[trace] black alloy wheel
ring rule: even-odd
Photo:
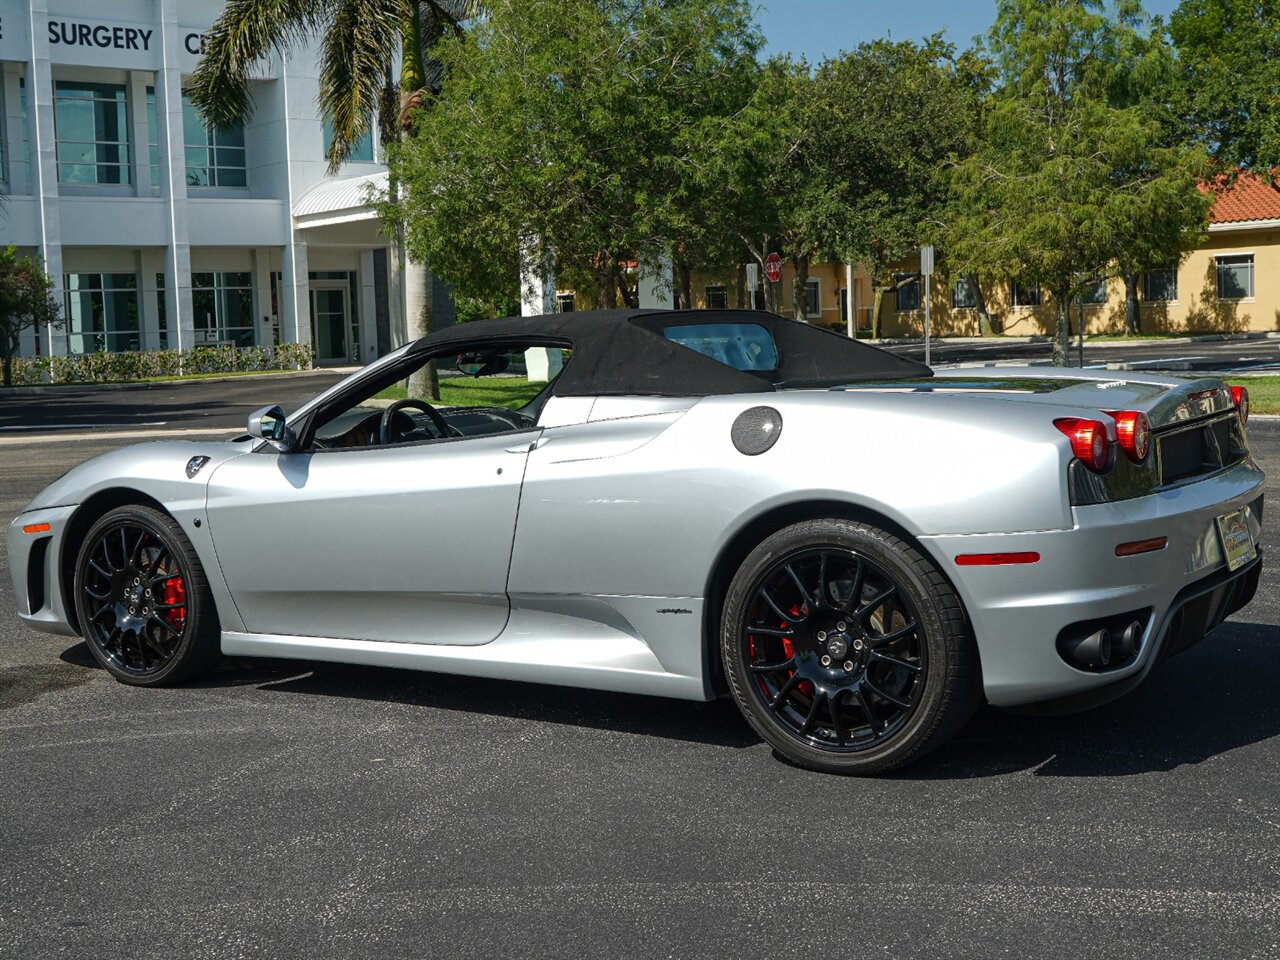
[[[928,663],[926,650],[920,640],[918,617],[894,578],[875,561],[848,549],[821,548],[794,552],[777,561],[756,584],[740,641],[749,671],[756,677],[751,691],[793,736],[807,744],[841,752],[860,751],[892,738],[918,704]]]
[[[195,553],[180,527],[167,515],[143,506],[125,506],[110,512],[93,525],[82,543],[77,562],[75,588],[80,629],[95,658],[120,681],[140,685],[158,685],[186,679],[213,666],[219,657],[219,633],[212,599]]]
[[[797,524],[770,537],[748,557],[728,590],[722,634],[722,652],[731,689],[748,720],[780,753],[801,765],[832,772],[871,773],[899,766],[952,735],[966,721],[979,700],[977,657],[958,598],[934,566],[909,544],[882,530],[843,520],[818,520]]]

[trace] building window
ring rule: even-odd
[[[1085,281],[1077,302],[1087,306],[1094,306],[1106,304],[1107,299],[1107,290],[1105,278]]]
[[[727,288],[723,285],[707,285],[705,289],[705,304],[707,309],[727,309],[728,303]]]
[[[19,93],[23,140],[23,155],[24,177],[28,193],[34,193],[34,185],[32,177],[29,122],[27,106],[27,96],[24,78],[19,78]]]
[[[344,162],[359,162],[370,163],[374,162],[373,139],[372,126],[353,144]],[[323,134],[324,156],[327,160],[333,141],[333,128],[330,120],[327,116],[323,122]]]
[[[565,313],[574,312],[575,308],[575,296],[573,292],[556,294],[556,313]]]
[[[1177,267],[1168,267],[1145,271],[1143,278],[1143,300],[1147,302],[1169,302],[1177,300]]]
[[[893,277],[896,285],[911,278],[915,278],[897,288],[897,304],[896,308],[898,312],[913,311],[920,309],[921,301],[921,288],[919,276],[915,274],[897,274]]]
[[[157,311],[159,339],[159,349],[168,349],[167,326],[167,308],[165,294],[165,276],[163,272],[158,272],[155,276],[156,283]]]
[[[64,275],[66,298],[66,318],[69,353],[76,354],[137,350],[140,346],[137,277],[133,274],[76,273]]]
[[[131,182],[126,94],[124,85],[97,83],[59,82],[55,84],[55,119],[57,142],[58,180],[67,184],[127,184]]]
[[[820,317],[821,313],[820,292],[820,280],[810,277],[807,281],[806,315],[810,317]]]
[[[255,331],[251,274],[247,272],[192,273],[192,297],[195,340],[197,345],[228,343],[241,347],[255,345]]]
[[[1041,305],[1041,291],[1038,285],[1029,285],[1013,281],[1011,285],[1011,302],[1014,307],[1033,307]]]
[[[1254,254],[1216,256],[1217,284],[1217,296],[1219,300],[1229,300],[1248,299],[1254,297]]]
[[[156,108],[156,97],[154,87],[146,87],[146,98],[150,178],[150,182],[153,187],[159,186],[160,180],[159,149],[158,144],[158,126]]]
[[[955,309],[972,309],[977,307],[978,300],[976,282],[967,277],[961,277],[954,282],[951,291],[951,306]]]
[[[194,187],[247,187],[244,127],[208,128],[203,125],[193,105],[184,96],[183,107],[184,141],[187,185]]]

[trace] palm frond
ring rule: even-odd
[[[483,13],[487,5],[481,0],[420,0],[419,15],[419,29],[423,62],[424,88],[433,96],[440,91],[443,81],[442,65],[431,53],[433,47],[449,34],[461,35],[464,22]]]
[[[195,71],[183,87],[203,121],[210,127],[229,126],[246,122],[252,117],[253,101],[248,82],[250,69],[273,50],[281,53],[319,31],[326,21],[330,5],[326,0],[228,0],[222,13],[204,37],[204,51]]]
[[[408,6],[403,0],[332,0],[332,20],[324,38],[319,67],[320,85],[318,99],[321,113],[330,119],[333,135],[328,155],[330,173],[334,172],[347,157],[355,143],[370,129],[371,118],[381,113],[382,100],[387,81],[387,65],[392,62],[399,47]]]

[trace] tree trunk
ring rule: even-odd
[[[738,309],[754,309],[754,304],[748,305],[748,301],[749,293],[746,286],[746,273],[745,264],[739,264],[736,273],[735,281],[736,291],[736,305]]]
[[[610,265],[610,256],[604,252],[597,254],[596,261],[597,291],[597,308],[602,309],[611,309],[617,307],[617,287],[613,270]]]
[[[1137,273],[1125,273],[1124,278],[1126,304],[1125,308],[1126,332],[1131,335],[1141,334],[1140,308]]]
[[[616,263],[612,269],[618,297],[624,307],[633,309],[638,307],[638,290],[634,296],[626,279],[626,272]]]
[[[414,262],[409,256],[401,235],[401,262],[404,273],[404,307],[406,314],[406,333],[410,341],[429,335],[433,330],[432,296],[433,282],[430,270],[425,265]],[[400,78],[400,113],[403,118],[405,105],[426,85],[420,25],[420,0],[409,0],[407,20],[402,28],[402,58]],[[411,375],[407,384],[408,396],[439,400],[438,377],[434,361],[430,361]],[[412,132],[405,123],[401,123],[400,138],[407,141]]]
[[[687,262],[682,260],[673,262],[673,267],[676,277],[676,285],[677,301],[675,305],[677,309],[693,309],[693,304],[691,292],[691,270]]]
[[[807,317],[809,258],[807,254],[792,257],[792,263],[794,268],[792,306],[794,319],[804,322],[809,322]]]
[[[996,336],[1000,332],[995,329],[995,325],[985,302],[985,298],[980,284],[976,275],[966,275],[966,281],[974,291],[976,299],[976,308],[978,312],[980,337]]]
[[[1055,366],[1066,367],[1071,365],[1070,350],[1070,288],[1064,288],[1055,292],[1056,308],[1056,325],[1053,354],[1053,362]]]
[[[408,330],[408,338],[411,342],[431,334],[433,326],[432,297],[434,282],[430,271],[425,265],[407,258],[403,262],[405,281],[405,306]],[[432,360],[410,375],[408,386],[408,396],[439,401],[438,375],[435,364]]]
[[[871,335],[872,339],[879,339],[881,335],[881,311],[885,293],[889,288],[877,285],[873,286],[874,295],[872,308],[871,325]]]
[[[2,359],[3,377],[3,387],[9,387],[12,383],[12,355],[11,351],[6,350]]]

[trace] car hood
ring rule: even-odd
[[[182,498],[183,489],[202,492],[209,477],[219,464],[250,452],[251,446],[247,439],[239,441],[161,441],[136,444],[103,454],[72,468],[37,494],[23,511],[78,504],[97,492],[108,488],[125,486],[153,493],[160,500],[159,491]],[[201,457],[207,458],[204,463],[192,462]],[[188,476],[189,463],[193,469]]]

